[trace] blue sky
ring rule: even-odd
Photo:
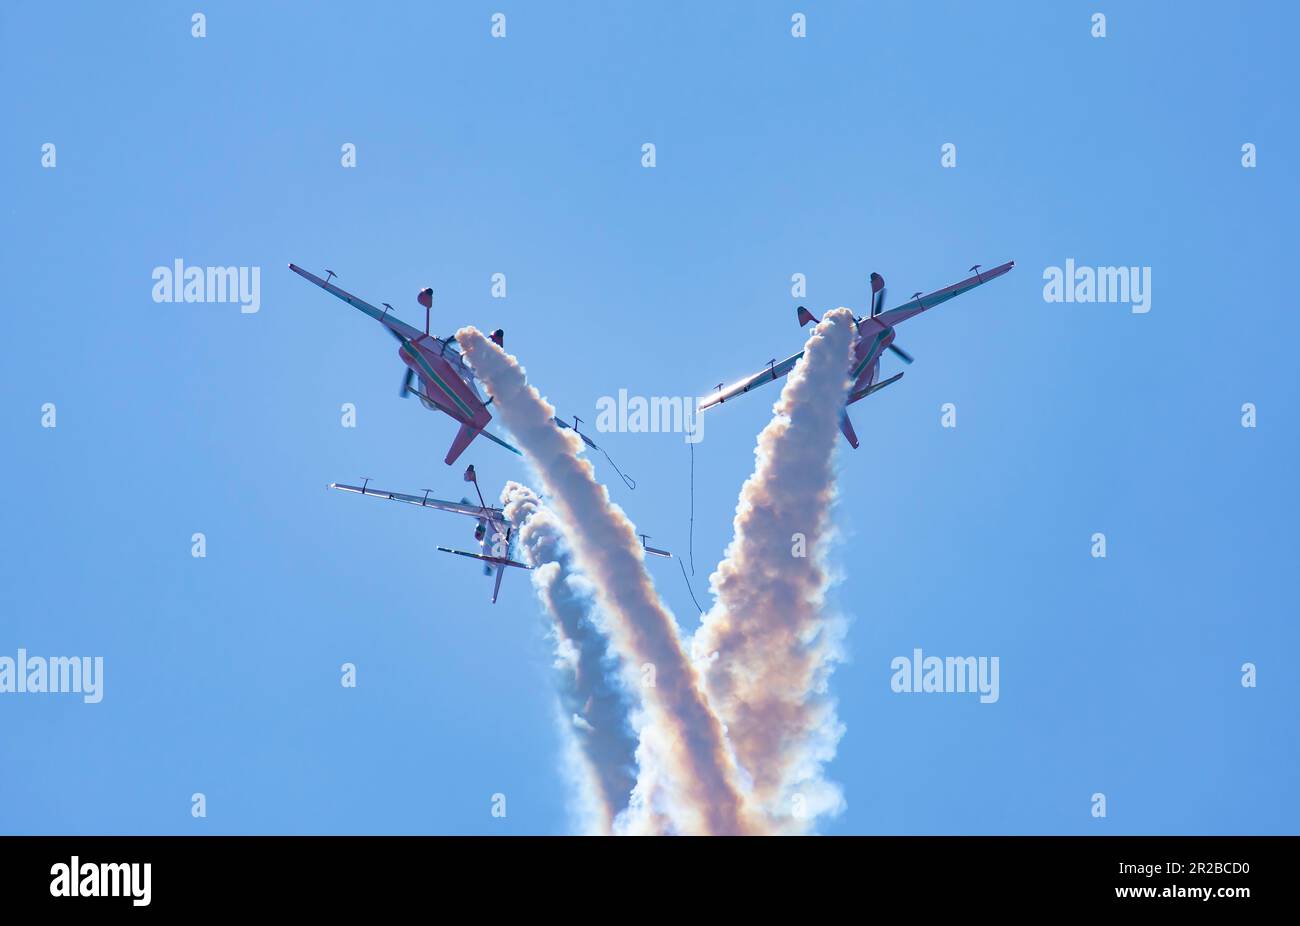
[[[0,833],[559,833],[570,827],[543,618],[526,583],[511,575],[497,607],[474,565],[433,551],[472,542],[456,519],[324,491],[334,479],[461,497],[460,469],[442,466],[453,424],[396,398],[401,371],[391,339],[284,268],[291,259],[420,324],[417,289],[435,287],[434,329],[501,326],[533,380],[563,413],[593,420],[600,395],[697,395],[799,348],[794,306],[865,308],[869,272],[884,273],[894,302],[959,280],[971,264],[1017,260],[1013,274],[900,327],[897,341],[917,357],[903,381],[852,409],[862,449],[840,448],[836,607],[851,617],[847,657],[831,682],[847,732],[830,770],[849,802],[828,833],[1296,833],[1297,644],[1294,574],[1297,430],[1295,263],[1295,8],[1278,2],[1230,12],[1218,4],[486,4],[203,3],[208,36],[191,37],[191,6],[154,2],[130,7],[34,3],[0,10],[0,79],[5,90],[3,415],[5,503],[0,654],[103,655],[104,701],[89,706],[73,695],[0,694]],[[710,413],[695,459],[696,594],[728,541],[735,500],[776,391]],[[608,434],[597,438],[639,483],[631,492],[598,460],[615,499],[664,547],[687,549],[690,456],[680,435]],[[1001,699],[891,693],[889,661],[918,647],[928,654],[999,656]],[[261,267],[261,309],[153,302],[151,271],[180,257],[188,264]],[[1074,262],[1152,268],[1152,308],[1044,302],[1042,271]],[[516,457],[479,444],[469,452],[485,488],[528,475]],[[676,563],[652,563],[656,581],[688,632],[697,621]],[[341,663],[358,665],[358,688],[339,686]],[[507,38],[488,35],[494,11],[507,13]],[[807,299],[790,297],[791,274],[807,274]],[[191,793],[207,795],[208,818],[191,818]],[[1240,685],[1242,662],[1258,665],[1258,688]],[[794,11],[808,14],[807,38],[790,37]],[[1089,35],[1094,10],[1107,13],[1107,37]],[[358,427],[340,427],[342,403],[357,405]],[[207,535],[208,557],[190,557],[193,532]],[[957,405],[957,428],[939,427],[944,402]],[[1092,793],[1106,793],[1108,817],[1090,816]],[[1258,428],[1240,426],[1244,402],[1257,404]],[[507,274],[508,298],[490,297],[495,272]],[[642,143],[657,145],[657,167],[641,168]],[[1242,144],[1257,145],[1258,167],[1241,167]],[[507,795],[506,819],[490,816],[492,794]],[[357,167],[340,167],[342,144],[356,144]],[[942,144],[956,144],[957,167],[940,167]],[[41,428],[41,405],[53,402],[58,427]],[[1089,555],[1097,531],[1107,534],[1107,558]],[[57,167],[40,166],[44,143],[56,144]]]

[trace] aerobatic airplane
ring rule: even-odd
[[[454,337],[440,339],[429,334],[429,315],[432,303],[432,288],[420,290],[416,300],[426,309],[426,325],[423,334],[394,316],[388,303],[382,310],[291,263],[289,269],[381,323],[400,343],[398,355],[406,366],[399,395],[404,398],[413,392],[427,409],[443,412],[458,422],[461,426],[445,458],[445,464],[452,465],[479,433],[518,455],[522,452],[485,429],[492,416],[487,407],[492,400],[484,400],[479,391],[473,371],[461,355]],[[504,332],[498,328],[490,337],[499,346],[503,346]],[[326,274],[331,278],[336,275],[327,269]]]
[[[899,380],[902,372],[878,382],[881,355],[885,349],[891,350],[906,363],[912,363],[913,357],[893,343],[897,324],[1005,274],[1015,266],[1013,260],[988,271],[980,272],[980,264],[970,268],[976,275],[927,295],[915,293],[910,301],[892,310],[882,312],[885,296],[885,281],[878,273],[871,273],[872,305],[870,316],[855,317],[856,337],[849,375],[852,382],[840,422],[845,437],[854,449],[860,445],[847,412],[848,406]],[[745,393],[788,374],[803,355],[801,351],[781,362],[770,361],[768,367],[725,388],[721,383],[715,392],[699,401],[701,411]],[[818,319],[802,306],[798,306],[797,315],[801,327]]]
[[[471,517],[477,521],[473,535],[480,546],[479,554],[439,546],[439,551],[476,559],[484,562],[484,574],[491,576],[495,565],[495,582],[491,601],[496,603],[505,569],[511,567],[526,569],[532,568],[512,558],[513,528],[501,508],[487,506],[479,489],[475,471],[471,464],[464,473],[465,480],[473,483],[480,502],[476,505],[466,498],[459,503],[429,497],[428,489],[422,496],[369,488],[367,479],[361,487],[331,482],[329,488],[355,493],[366,496],[398,501],[424,508],[446,511]]]
[[[466,497],[459,503],[429,497],[429,489],[421,496],[368,488],[368,479],[360,486],[332,483],[327,488],[359,494],[365,496],[397,501],[421,507],[464,515],[477,520],[473,536],[480,546],[480,552],[476,553],[438,546],[439,551],[479,560],[484,563],[484,574],[491,576],[495,565],[495,580],[491,601],[496,604],[505,569],[511,567],[527,569],[531,567],[512,558],[514,537],[513,526],[505,516],[502,508],[487,506],[479,488],[474,465],[469,465],[464,474],[464,480],[474,484],[480,502],[476,506]],[[663,557],[672,557],[670,552],[647,546],[647,535],[640,535],[645,553]]]

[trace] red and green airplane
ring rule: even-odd
[[[492,398],[484,400],[472,370],[463,358],[453,337],[441,339],[429,334],[429,314],[432,303],[432,288],[426,288],[417,295],[417,300],[426,310],[426,326],[423,333],[397,319],[386,302],[382,310],[290,262],[289,269],[381,323],[399,342],[399,356],[406,367],[399,395],[405,397],[413,392],[426,408],[444,413],[459,422],[460,428],[445,458],[445,464],[452,465],[479,434],[517,454],[522,452],[485,429],[493,417],[488,410]],[[490,337],[499,346],[503,346],[504,332],[499,328]],[[332,278],[336,275],[327,269],[327,277]]]
[[[1010,261],[983,272],[978,264],[970,268],[974,275],[929,294],[915,293],[909,301],[891,310],[884,310],[885,282],[881,275],[873,272],[870,277],[872,300],[870,315],[855,317],[855,338],[853,354],[847,374],[851,384],[840,421],[842,433],[855,450],[859,442],[847,412],[848,406],[901,379],[901,372],[878,382],[881,356],[887,348],[909,365],[913,358],[894,343],[896,325],[1003,275],[1013,270],[1014,261]],[[788,374],[804,354],[800,352],[780,362],[770,361],[768,367],[729,386],[720,383],[715,392],[700,400],[700,411],[723,403]],[[798,306],[797,317],[801,327],[818,319],[803,306]]]

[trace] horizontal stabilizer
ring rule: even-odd
[[[492,434],[486,430],[481,431],[482,436],[516,454],[522,456],[522,451],[516,448],[510,444]]]
[[[437,549],[440,551],[471,558],[495,564],[499,566],[508,566],[526,569],[532,569],[528,565],[503,557],[492,556],[458,550],[439,546]]]
[[[846,404],[851,404],[860,400],[876,392],[897,381],[903,377],[903,372],[900,372],[887,379],[869,386],[850,395]]]

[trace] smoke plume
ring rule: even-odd
[[[826,616],[824,599],[829,582],[824,556],[831,529],[830,509],[834,496],[833,452],[839,438],[839,420],[849,385],[847,375],[854,332],[853,312],[842,308],[828,313],[812,332],[803,357],[785,382],[772,419],[757,438],[755,470],[742,488],[736,509],[733,540],[710,580],[716,601],[692,639],[692,650],[711,705],[724,725],[738,764],[751,778],[750,802],[772,832],[806,832],[820,815],[837,813],[844,806],[840,788],[824,779],[821,766],[832,758],[843,730],[827,692],[827,680],[837,658],[843,622]]]
[[[644,554],[634,528],[621,509],[611,503],[606,488],[595,479],[592,464],[580,456],[582,441],[574,432],[560,430],[553,421],[554,410],[528,382],[518,362],[473,327],[465,327],[456,336],[465,356],[494,399],[494,410],[536,468],[549,501],[563,522],[574,527],[570,535],[575,562],[592,582],[615,649],[627,660],[643,702],[640,766],[655,782],[654,794],[636,794],[640,806],[654,813],[661,805],[670,816],[675,830],[682,833],[733,834],[755,831],[739,789],[721,725],[710,710],[691,662],[686,657],[672,616],[660,600],[644,565]]]
[[[631,695],[621,686],[616,658],[609,652],[608,641],[591,592],[576,572],[558,520],[529,487],[512,481],[506,484],[501,496],[506,518],[512,523],[524,561],[531,566],[534,589],[552,619],[559,701],[567,733],[576,748],[570,752],[580,766],[572,776],[587,785],[583,802],[586,829],[590,834],[612,835],[615,818],[627,808],[636,783],[637,739],[631,725]]]

